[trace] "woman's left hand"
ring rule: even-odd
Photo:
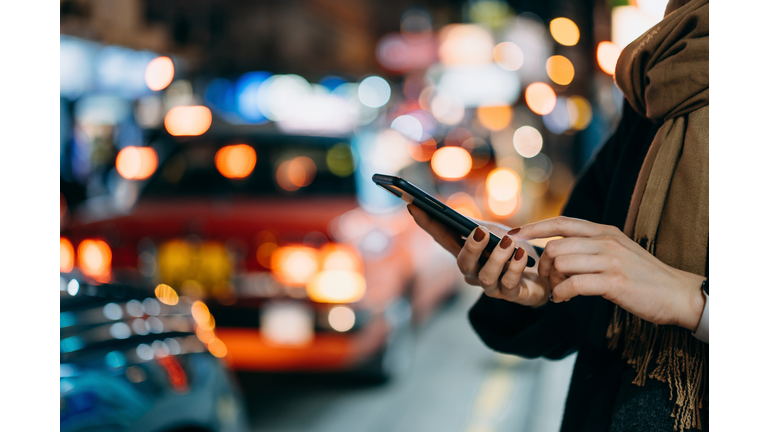
[[[705,301],[700,289],[704,277],[674,268],[662,262],[628,237],[616,227],[565,217],[558,217],[526,225],[513,237],[522,240],[560,236],[565,237],[548,242],[540,259],[538,269],[540,276],[548,280],[553,288],[552,301],[559,303],[579,295],[603,297],[642,319],[661,325],[677,325],[693,331],[698,327]]]

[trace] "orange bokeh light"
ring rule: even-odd
[[[554,90],[547,84],[540,82],[530,84],[526,89],[525,94],[525,100],[529,107],[534,113],[542,115],[548,114],[554,110],[556,103],[556,96]]]
[[[75,259],[74,250],[72,243],[66,238],[60,236],[60,271],[66,273],[71,272],[74,266]]]
[[[472,168],[472,159],[470,153],[462,147],[448,146],[438,149],[434,154],[431,163],[433,171],[440,177],[447,180],[457,180],[466,176]]]
[[[175,72],[173,63],[171,59],[165,56],[154,58],[147,66],[145,72],[145,81],[147,85],[151,90],[158,91],[164,89],[172,82]]]
[[[201,106],[180,106],[170,109],[166,115],[164,124],[170,134],[176,136],[196,136],[205,133],[210,127],[212,120],[212,116],[211,112],[207,107]]]
[[[578,42],[580,35],[578,27],[572,20],[562,17],[553,19],[550,23],[550,31],[554,39],[559,43],[566,46],[573,46]]]
[[[409,153],[413,159],[419,162],[426,162],[431,160],[432,156],[436,150],[436,141],[432,138],[420,143],[410,144],[409,143],[408,148]]]
[[[111,267],[111,261],[112,255],[110,247],[103,240],[89,239],[81,242],[78,247],[77,251],[78,265],[83,273],[101,282],[106,282],[109,278]]]
[[[610,75],[614,75],[617,61],[622,51],[617,45],[609,41],[603,41],[598,44],[597,51],[597,58],[599,67],[606,73]]]
[[[313,181],[316,173],[316,166],[313,160],[305,156],[299,156],[291,160],[283,162],[278,168],[276,175],[277,182],[282,189],[289,191],[294,191],[307,186]]]
[[[356,251],[350,247],[334,243],[327,243],[320,251],[320,266],[324,270],[335,270],[354,271],[358,272],[362,271],[362,263],[360,258]]]
[[[470,218],[482,219],[482,213],[472,197],[468,194],[464,192],[456,192],[447,199],[446,204],[459,213]]]
[[[227,354],[227,349],[225,345],[221,340],[217,338],[213,338],[209,343],[208,341],[207,347],[210,353],[216,357],[221,358],[225,357]]]
[[[256,164],[257,158],[256,152],[252,147],[245,144],[238,144],[224,147],[217,151],[214,159],[216,167],[223,177],[237,179],[244,178],[251,174]]]
[[[158,158],[154,149],[150,147],[138,147],[130,146],[121,150],[118,154],[116,160],[116,168],[118,172],[123,178],[131,180],[143,180],[149,178],[155,171],[158,165]]]
[[[567,85],[571,83],[574,77],[575,73],[574,67],[570,60],[563,56],[559,55],[556,55],[549,58],[546,63],[546,70],[549,77],[554,83],[562,85]]]
[[[285,246],[278,249],[271,257],[271,266],[274,276],[281,282],[290,285],[301,285],[305,284],[314,276],[318,269],[318,251],[312,248],[303,246]]]
[[[482,106],[477,108],[477,115],[478,119],[482,125],[492,131],[499,131],[507,127],[512,120],[513,116],[513,111],[511,107],[506,105],[500,106]]]

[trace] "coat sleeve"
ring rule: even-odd
[[[491,349],[530,358],[542,356],[552,359],[560,359],[577,350],[579,346],[595,324],[591,318],[599,311],[603,311],[607,301],[599,297],[577,297],[568,302],[556,304],[550,303],[537,309],[482,295],[469,312],[469,319],[474,329],[480,337]],[[638,128],[651,134],[640,138],[649,145],[655,130],[637,122],[648,122],[638,115],[625,103],[623,115],[615,131],[594,156],[580,176],[563,211],[564,215],[602,223],[623,224],[635,179],[622,180],[618,182],[625,190],[617,191],[617,170],[621,169],[621,160],[628,158],[636,166],[638,173],[646,148],[632,149],[628,154],[626,147],[639,139],[636,133]],[[607,205],[615,206],[608,196],[619,192],[623,196],[627,194],[625,209],[606,209]]]

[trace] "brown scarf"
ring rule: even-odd
[[[633,194],[624,232],[667,265],[704,276],[708,244],[708,99],[709,91],[708,68],[708,0],[694,0],[680,6],[685,0],[672,0],[662,21],[624,49],[617,63],[615,79],[631,106],[651,120],[663,122],[652,143],[642,166]],[[640,319],[617,306],[607,332],[610,349],[622,348],[622,355],[638,374],[633,383],[642,386],[648,377],[670,384],[670,400],[674,400],[675,430],[702,428],[701,411],[708,408],[708,345],[693,338],[690,331],[680,327],[656,325]],[[656,366],[648,373],[652,359]]]

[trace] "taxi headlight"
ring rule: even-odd
[[[307,287],[307,293],[310,299],[316,302],[329,303],[347,303],[354,302],[360,299],[365,292],[366,285],[365,280],[362,275],[354,271],[346,270],[325,270],[318,273],[310,282]]]

